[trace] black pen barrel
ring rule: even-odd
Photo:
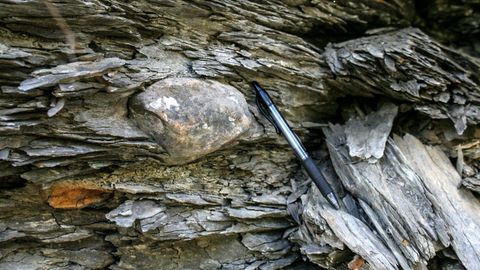
[[[315,163],[311,158],[312,157],[308,157],[307,159],[301,161],[304,168],[306,169],[307,173],[318,188],[322,194],[334,207],[338,209],[338,202],[334,194],[332,189],[320,171]]]
[[[278,129],[282,134],[290,145],[306,170],[309,175],[322,194],[329,202],[333,206],[337,209],[339,209],[338,201],[332,189],[321,173],[316,165],[306,151],[301,142],[289,126],[275,105],[266,91],[260,87],[258,83],[253,82],[253,86],[257,93],[257,98],[260,98],[268,111],[273,121]]]
[[[323,176],[314,162],[308,154],[303,146],[301,142],[288,125],[281,115],[278,110],[273,103],[268,107],[274,120],[284,136],[294,151],[296,155],[301,162],[307,173],[323,195],[331,205],[338,209],[339,209],[338,201],[332,189],[329,184]]]
[[[323,196],[325,196],[333,191],[332,190],[328,183],[325,179],[320,171],[311,157],[308,157],[308,158],[302,161],[301,161],[303,166],[306,170],[308,174],[317,186],[321,192]]]

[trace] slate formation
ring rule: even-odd
[[[282,0],[241,1],[227,0],[162,0],[158,1],[82,0],[0,0],[0,269],[407,269],[480,270],[480,14],[480,0],[356,0]],[[332,209],[303,172],[287,143],[258,111],[250,81],[257,81],[265,88],[319,165],[341,200],[341,210]]]

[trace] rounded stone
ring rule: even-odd
[[[234,141],[250,129],[253,119],[243,94],[233,87],[216,81],[193,78],[169,78],[153,84],[144,91],[132,97],[129,104],[130,114],[141,130],[148,134],[167,151],[169,155],[164,162],[170,164],[182,164],[190,162],[214,151]]]

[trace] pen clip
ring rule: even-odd
[[[273,125],[275,129],[277,134],[281,134],[280,130],[274,121],[272,117],[268,112],[268,110],[265,105],[260,99],[257,93],[256,99],[256,103],[259,110],[264,117]]]

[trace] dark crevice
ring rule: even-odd
[[[8,176],[0,177],[0,189],[13,189],[25,187],[27,182],[24,178],[23,180],[19,175],[10,175],[12,176]]]
[[[414,22],[413,26],[420,28],[440,42],[446,45],[462,51],[476,57],[480,57],[480,3],[462,1],[460,0],[416,0],[415,4],[417,12],[417,16]]]
[[[345,32],[339,33],[332,30],[319,29],[315,28],[310,31],[304,34],[300,35],[303,39],[311,44],[315,45],[316,47],[320,49],[320,52],[323,52],[324,48],[330,43],[339,43],[358,38],[362,37],[363,33],[348,32],[344,33]]]

